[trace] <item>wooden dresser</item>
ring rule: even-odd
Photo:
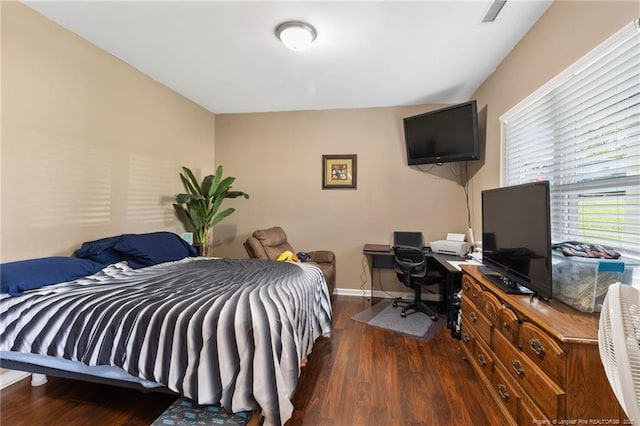
[[[485,279],[477,266],[463,264],[461,349],[497,405],[507,424],[523,425],[546,424],[625,424],[625,416],[610,387],[600,360],[597,341],[599,315],[582,313],[558,301],[552,300],[548,302],[524,296],[507,294]]]

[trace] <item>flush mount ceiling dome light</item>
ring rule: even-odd
[[[281,24],[277,27],[275,32],[277,36],[287,48],[296,51],[301,51],[307,49],[315,39],[317,34],[314,28],[310,25],[306,23],[298,21],[289,21]]]

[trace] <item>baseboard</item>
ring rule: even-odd
[[[368,298],[372,295],[370,290],[355,289],[343,288],[335,288],[333,295],[355,296]],[[405,292],[384,292],[376,289],[373,293],[373,297],[378,298],[386,298],[403,297],[408,296],[413,293]]]
[[[409,299],[413,297],[413,292],[389,291],[374,290],[372,295],[369,289],[364,290],[360,289],[336,288],[333,294],[336,295],[353,296],[369,298],[369,297],[380,298],[394,298],[399,297]],[[433,301],[439,301],[439,294],[423,293],[422,300]]]
[[[0,389],[3,389],[19,381],[29,377],[30,373],[14,370],[6,370],[4,373],[0,374]]]

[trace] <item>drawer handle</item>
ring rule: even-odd
[[[541,357],[545,356],[545,349],[542,345],[540,341],[537,339],[531,339],[530,341],[529,339],[529,344],[532,351],[537,355]]]
[[[475,313],[475,312],[472,311],[469,315],[469,316],[471,320],[471,321],[475,323],[477,321],[477,317]]]
[[[509,332],[511,331],[511,327],[507,322],[503,322],[503,330]]]
[[[499,384],[498,386],[498,390],[502,398],[506,400],[510,397],[509,393],[507,390],[506,386],[502,384]]]
[[[479,354],[477,358],[478,358],[478,361],[483,368],[487,363],[487,362],[483,354]]]
[[[463,284],[463,290],[468,291],[470,290],[471,286],[469,282],[465,281]]]
[[[468,343],[470,340],[469,334],[465,332],[462,335],[462,340],[465,342],[463,343]]]
[[[519,360],[518,361],[517,359],[512,361],[512,366],[517,375],[521,377],[524,376],[525,372]]]

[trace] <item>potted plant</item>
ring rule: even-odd
[[[243,191],[231,191],[231,185],[235,181],[235,177],[222,178],[224,168],[219,164],[214,175],[206,175],[200,184],[190,169],[184,166],[180,177],[187,193],[181,193],[176,196],[176,202],[173,207],[188,220],[194,231],[195,245],[200,246],[200,255],[205,256],[209,255],[209,248],[210,234],[213,227],[236,210],[232,208],[228,208],[219,212],[221,205],[225,198],[236,198],[242,196],[248,199],[249,195]]]

